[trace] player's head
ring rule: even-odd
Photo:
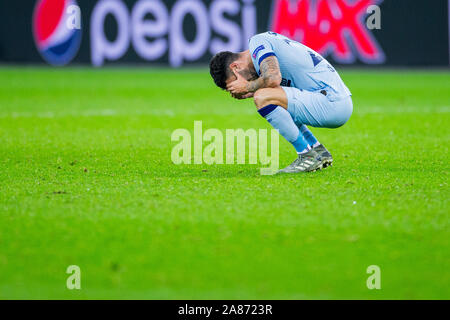
[[[247,79],[251,78],[250,73],[248,69],[248,62],[245,56],[245,52],[243,53],[235,53],[228,51],[225,51],[218,53],[211,59],[210,64],[210,73],[216,85],[221,88],[225,90],[226,88],[227,82],[235,80],[236,76],[234,75],[233,70],[240,73],[243,77]]]

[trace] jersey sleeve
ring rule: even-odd
[[[255,67],[258,71],[260,65],[262,61],[268,57],[272,56],[276,56],[272,45],[269,41],[267,35],[263,33],[264,34],[258,34],[250,38],[249,45],[249,51],[251,55]]]

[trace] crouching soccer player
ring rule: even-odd
[[[334,68],[320,55],[311,49],[282,35],[272,32],[266,32],[252,37],[249,42],[249,50],[238,53],[234,53],[227,51],[216,54],[210,62],[210,73],[216,85],[221,88],[228,91],[233,97],[238,99],[253,98],[259,113],[287,140],[291,143],[297,152],[298,158],[289,166],[279,172],[290,173],[314,171],[330,166],[333,160],[331,155],[325,147],[316,139],[307,126],[330,128],[336,128],[345,124],[352,114],[353,106],[350,92]]]

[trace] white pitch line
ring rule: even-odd
[[[253,108],[238,110],[196,110],[194,109],[177,111],[168,109],[155,109],[131,111],[123,110],[101,109],[86,110],[77,112],[75,111],[59,111],[37,112],[4,112],[0,113],[0,118],[51,118],[74,117],[83,117],[100,116],[105,117],[128,116],[166,116],[173,117],[177,116],[212,115],[224,116],[229,115],[257,115]],[[425,107],[421,106],[416,106],[400,108],[376,107],[378,106],[359,108],[356,106],[353,113],[355,115],[382,114],[406,114],[410,113],[443,114],[450,112],[450,106]]]

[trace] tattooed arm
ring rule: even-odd
[[[261,88],[278,87],[280,84],[282,79],[278,61],[275,56],[270,56],[263,60],[260,65],[260,70],[261,76],[253,80],[249,81],[243,78],[239,73],[234,70],[233,71],[237,79],[229,84],[228,83],[227,89],[233,96],[244,95],[255,92]]]
[[[254,92],[261,88],[279,87],[282,79],[279,64],[277,58],[274,56],[270,56],[262,61],[260,65],[260,70],[261,76],[255,80],[248,82],[247,87],[247,92]]]

